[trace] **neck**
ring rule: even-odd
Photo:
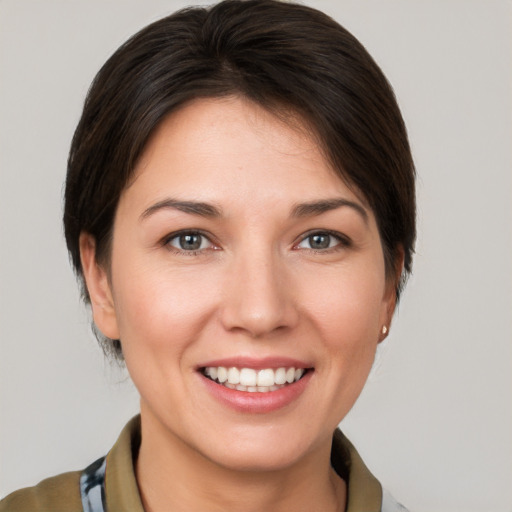
[[[272,512],[321,510],[327,512],[345,511],[346,493],[345,482],[336,474],[330,465],[330,440],[319,450],[305,456],[299,461],[284,468],[264,471],[231,469],[220,465],[208,459],[174,436],[145,422],[142,416],[142,440],[136,465],[136,476],[145,512],[205,510],[209,512],[226,511],[259,512],[263,510]]]

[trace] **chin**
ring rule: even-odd
[[[270,426],[265,428],[247,429],[228,435],[225,439],[213,440],[207,448],[207,452],[203,452],[212,462],[227,469],[244,472],[264,472],[285,470],[297,464],[317,448],[317,444],[310,434],[303,435],[299,432],[275,426]],[[326,436],[329,451],[331,436]]]
[[[258,447],[253,446],[249,447],[239,447],[233,448],[223,453],[216,453],[211,460],[218,465],[232,471],[256,473],[271,472],[285,470],[298,463],[302,459],[301,454],[295,449],[279,448],[262,450]]]

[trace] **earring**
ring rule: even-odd
[[[384,335],[384,336],[388,333],[388,329],[386,325],[384,325],[381,330],[382,335]]]

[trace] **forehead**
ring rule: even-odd
[[[123,195],[147,196],[141,200],[151,201],[170,194],[178,199],[181,195],[198,200],[240,200],[252,203],[268,200],[286,203],[313,200],[320,196],[342,194],[351,198],[359,198],[332,168],[315,138],[307,127],[297,116],[280,118],[250,101],[234,97],[218,99],[199,99],[189,103],[167,117],[159,126],[149,141],[134,171],[134,178]]]

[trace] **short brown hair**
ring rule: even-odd
[[[64,223],[67,246],[76,272],[81,280],[86,302],[88,295],[83,280],[79,248],[79,234],[86,231],[96,239],[96,259],[108,264],[114,218],[119,199],[149,138],[164,117],[194,98],[240,95],[279,115],[285,112],[297,114],[307,122],[327,157],[342,179],[362,193],[375,214],[382,242],[388,274],[395,274],[398,255],[404,253],[404,273],[396,288],[397,299],[402,285],[411,268],[415,237],[415,171],[404,123],[392,89],[381,70],[357,39],[324,13],[306,6],[273,0],[225,0],[211,7],[183,9],[144,28],[125,43],[108,59],[92,83],[70,149],[65,194]],[[107,341],[106,350],[121,355],[119,341]]]

